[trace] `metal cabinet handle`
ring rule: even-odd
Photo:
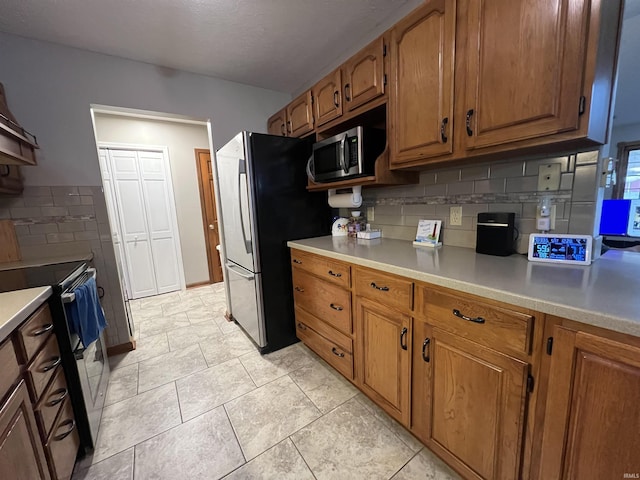
[[[445,132],[446,127],[448,123],[448,117],[444,117],[441,123],[440,130],[440,134],[442,142],[443,143],[447,143],[448,139],[448,138]]]
[[[343,356],[344,358],[345,354],[341,352],[340,352],[334,347],[332,347],[332,353],[337,356],[342,358]]]
[[[286,136],[286,130],[284,122],[282,125],[281,123],[281,132],[283,136]]]
[[[303,288],[296,286],[295,289],[298,292],[303,293],[305,290]]]
[[[406,337],[408,330],[406,327],[403,327],[403,328],[400,335],[400,345],[403,350],[407,350],[408,349],[405,336]],[[403,343],[403,339],[405,340]]]
[[[288,132],[291,133],[292,133],[292,123],[291,121],[287,121]]]
[[[46,404],[48,407],[52,407],[57,405],[61,403],[67,396],[69,391],[65,388],[61,388],[56,390],[51,394],[49,398],[53,397],[55,395],[59,395],[58,397],[54,399],[47,402]]]
[[[52,362],[42,368],[42,372],[47,372],[57,367],[61,362],[61,357],[57,356],[51,358]]]
[[[335,273],[331,270],[329,270],[328,273],[329,275],[334,277],[339,278],[343,275],[339,273]]]
[[[63,433],[54,437],[55,442],[56,441],[60,441],[64,439],[69,435],[72,433],[76,426],[75,420],[71,419],[69,419],[60,424],[60,427],[66,425],[70,425],[69,429]]]
[[[336,108],[339,108],[339,93],[338,91],[334,91],[334,104]]]
[[[371,282],[370,285],[371,287],[376,289],[380,291],[385,291],[383,292],[389,291],[389,287],[385,286],[378,286],[375,282]]]
[[[307,330],[307,327],[303,324],[299,322],[298,321],[297,325],[299,329],[303,330]]]
[[[351,85],[350,87],[350,83],[346,83],[344,88],[345,92],[345,98],[347,101],[351,101],[350,91]]]
[[[332,303],[331,302],[330,307],[333,309],[337,311],[342,311],[343,309],[344,308],[338,305],[336,305]]]
[[[471,128],[471,118],[474,114],[474,109],[469,109],[466,114],[466,128],[467,134],[469,137],[473,136],[473,132]]]
[[[30,334],[33,336],[39,336],[44,334],[52,330],[53,328],[53,324],[49,323],[44,325],[41,329],[34,331]]]
[[[463,319],[463,320],[481,324],[485,323],[485,319],[481,317],[477,317],[473,318],[465,315],[461,313],[458,309],[453,309],[453,314],[457,317]]]
[[[429,353],[425,353],[425,352],[428,346],[430,351],[430,340],[429,338],[425,338],[422,348],[422,357],[425,362],[430,362],[430,357]]]
[[[293,263],[301,265],[302,263],[303,262],[299,260],[294,258],[292,261],[293,261]]]

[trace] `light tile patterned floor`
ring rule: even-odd
[[[458,480],[458,476],[426,449],[410,434],[301,343],[261,356],[238,325],[225,321],[224,285],[217,284],[133,301],[131,305],[136,328],[137,350],[110,358],[112,371],[96,449],[92,457],[77,463],[73,480],[216,479],[382,479],[405,480],[413,479]]]

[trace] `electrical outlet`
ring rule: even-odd
[[[454,207],[450,207],[450,222],[449,220],[450,225],[455,226],[461,226],[462,224],[462,206],[452,206]]]
[[[373,222],[375,218],[374,209],[374,207],[367,207],[366,216],[367,222]]]

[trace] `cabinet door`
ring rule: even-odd
[[[340,68],[333,72],[318,82],[312,89],[312,94],[314,105],[314,115],[317,126],[322,125],[342,115],[343,111],[341,95],[341,81],[342,77]]]
[[[358,375],[362,390],[392,416],[402,423],[408,426],[409,414],[411,327],[409,317],[389,308],[371,301],[357,297],[357,328],[356,333],[360,349]]]
[[[286,109],[282,109],[268,119],[268,123],[267,128],[269,134],[274,135],[287,136],[286,125]]]
[[[554,330],[554,339],[543,435],[540,479],[578,479],[585,480],[611,478],[636,478],[640,471],[640,402],[640,348],[635,347],[585,333],[577,333],[557,326]]]
[[[415,11],[394,27],[391,36],[391,64],[390,111],[392,126],[391,146],[392,150],[391,162],[395,164],[452,153],[453,96],[455,36],[455,0],[432,0]]]
[[[465,8],[467,17],[466,30],[462,36],[467,39],[464,110],[468,127],[464,135],[466,148],[470,149],[507,143],[577,129],[584,68],[584,51],[586,43],[588,2],[575,0],[543,0],[539,1],[513,0],[472,0],[459,5],[459,12]]]
[[[384,57],[385,53],[384,38],[380,37],[359,52],[347,62],[343,65],[344,73],[344,95],[346,107],[350,111],[369,101],[374,99],[384,94],[385,84]]]
[[[428,383],[429,390],[423,391],[424,399],[413,399],[415,421],[426,422],[416,429],[431,448],[461,470],[467,478],[488,479],[514,479],[519,477],[523,436],[528,364],[498,352],[423,324],[420,330],[421,336],[415,339],[414,348],[421,347],[414,355],[414,384],[421,382]],[[424,359],[422,355],[422,346],[427,341]]]
[[[23,182],[19,165],[0,165],[0,193],[11,194],[20,194],[23,189]]]
[[[50,479],[44,458],[44,454],[28,394],[23,380],[14,391],[0,410],[0,470],[2,478],[21,480]]]
[[[298,137],[313,130],[314,126],[314,123],[312,107],[312,96],[310,90],[293,100],[286,108],[287,121],[287,128],[288,136],[293,137]]]

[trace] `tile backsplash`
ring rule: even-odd
[[[109,326],[106,331],[108,346],[129,342],[129,335],[112,240],[108,220],[105,199],[100,186],[50,186],[26,187],[20,197],[0,197],[0,219],[11,219],[14,224],[23,260],[46,258],[93,252],[93,262],[98,274],[98,285],[104,289],[105,294],[101,300]]]
[[[414,240],[419,219],[435,219],[443,221],[442,240],[445,245],[475,248],[477,215],[481,212],[514,212],[519,233],[517,248],[518,253],[526,253],[528,245],[528,235],[536,230],[535,226],[536,210],[542,192],[537,191],[539,166],[554,163],[560,164],[561,178],[559,191],[548,192],[556,206],[556,223],[554,233],[569,233],[593,234],[596,220],[597,171],[599,155],[597,151],[542,158],[519,159],[421,172],[419,185],[363,189],[363,215],[369,206],[374,208],[374,218],[368,220],[372,227],[382,229],[383,237]],[[462,226],[450,225],[449,213],[452,206],[462,206]],[[348,215],[348,210],[342,208],[341,215]]]

